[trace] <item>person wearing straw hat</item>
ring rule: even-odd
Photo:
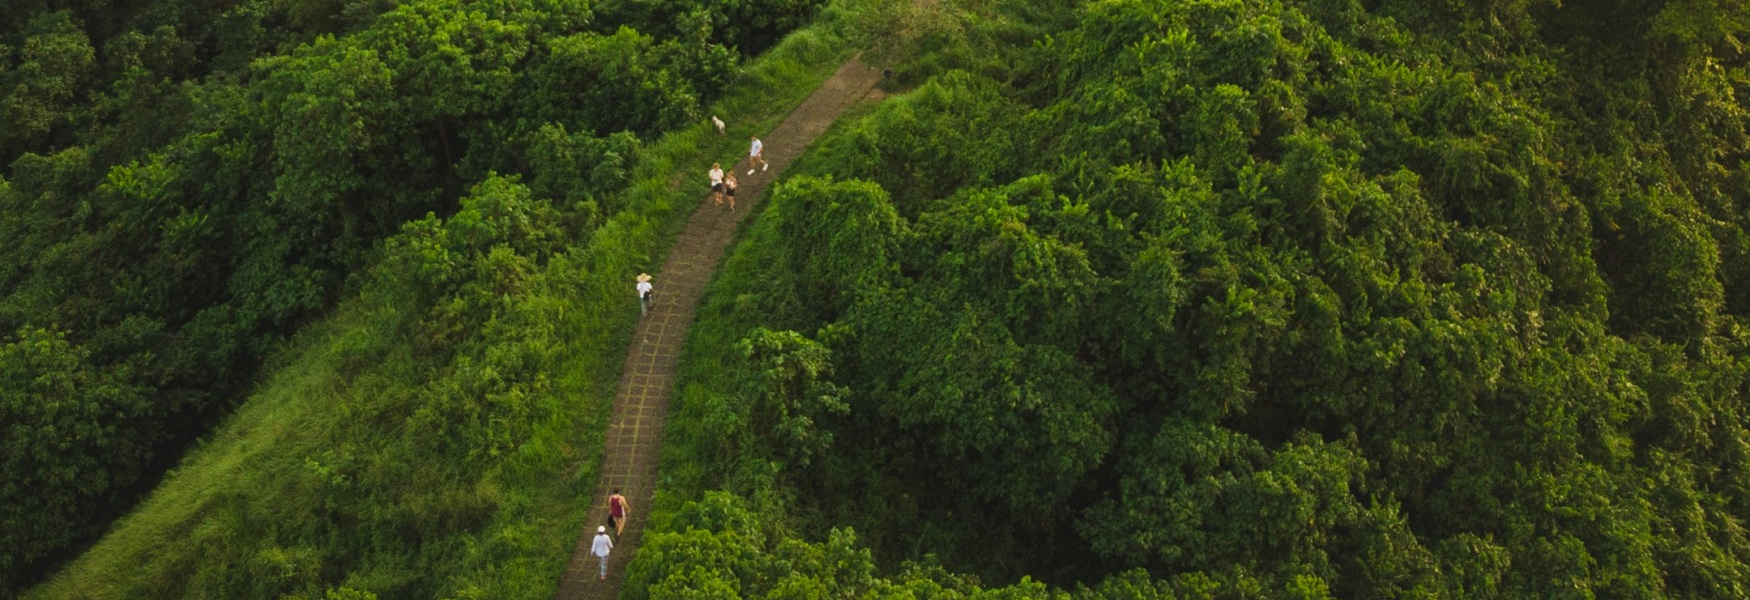
[[[636,288],[641,307],[641,316],[647,316],[649,311],[653,290],[653,286],[650,282],[651,276],[646,273],[640,273],[636,278],[637,283]]]
[[[600,558],[600,570],[599,581],[605,581],[607,573],[609,558],[613,545],[613,541],[607,533],[607,526],[598,526],[598,534],[594,537],[592,547],[592,554]]]

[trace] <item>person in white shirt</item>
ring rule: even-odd
[[[608,567],[609,558],[613,545],[613,541],[607,533],[605,526],[598,526],[598,534],[593,538],[592,554],[600,558],[600,572],[599,581],[605,581]]]
[[[647,316],[650,308],[651,298],[653,290],[653,286],[650,282],[651,278],[647,273],[641,273],[636,278],[637,283],[636,288],[641,307],[641,316]]]
[[[712,195],[714,203],[721,204],[723,195],[724,187],[723,185],[724,173],[719,163],[713,163],[712,167],[708,174],[711,184]]]
[[[752,175],[755,171],[752,167],[756,162],[760,164],[760,170],[763,171],[767,169],[769,165],[762,156],[763,150],[763,142],[756,136],[751,136],[750,150],[748,175]]]

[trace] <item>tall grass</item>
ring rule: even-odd
[[[666,136],[646,148],[636,178],[616,204],[625,207],[594,232],[579,232],[570,247],[544,257],[508,256],[495,251],[475,256],[470,272],[514,282],[501,294],[472,292],[425,298],[408,273],[377,267],[364,291],[298,337],[277,368],[216,434],[189,453],[154,493],[98,543],[46,583],[26,594],[30,598],[257,597],[367,597],[550,598],[591,500],[606,415],[637,313],[630,292],[631,275],[656,269],[669,241],[702,196],[703,164],[737,158],[749,133],[765,131],[811,92],[850,52],[843,40],[844,8],[830,5],[817,24],[796,32],[746,69],[738,85],[713,110],[731,124],[731,135],[719,136],[704,124]],[[480,303],[466,324],[435,340],[421,316],[469,309],[446,304]],[[517,424],[493,421],[503,414],[519,417]]]

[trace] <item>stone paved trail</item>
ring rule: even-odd
[[[556,600],[617,598],[626,566],[637,552],[654,492],[665,418],[672,392],[677,358],[706,284],[729,245],[739,223],[752,212],[774,180],[853,103],[871,93],[881,74],[853,57],[769,134],[761,137],[770,169],[747,176],[745,158],[735,166],[739,182],[737,211],[705,201],[684,226],[660,271],[652,273],[655,288],[653,309],[635,329],[613,405],[600,478],[583,531],[557,591]],[[615,486],[627,497],[633,512],[611,555],[608,582],[598,582],[599,562],[590,552],[596,527],[606,523],[606,497]],[[709,165],[699,165],[696,176],[702,188]],[[628,302],[633,282],[627,280]]]

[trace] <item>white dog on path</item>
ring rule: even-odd
[[[711,120],[717,132],[721,135],[725,133],[725,123],[717,117],[712,115]]]

